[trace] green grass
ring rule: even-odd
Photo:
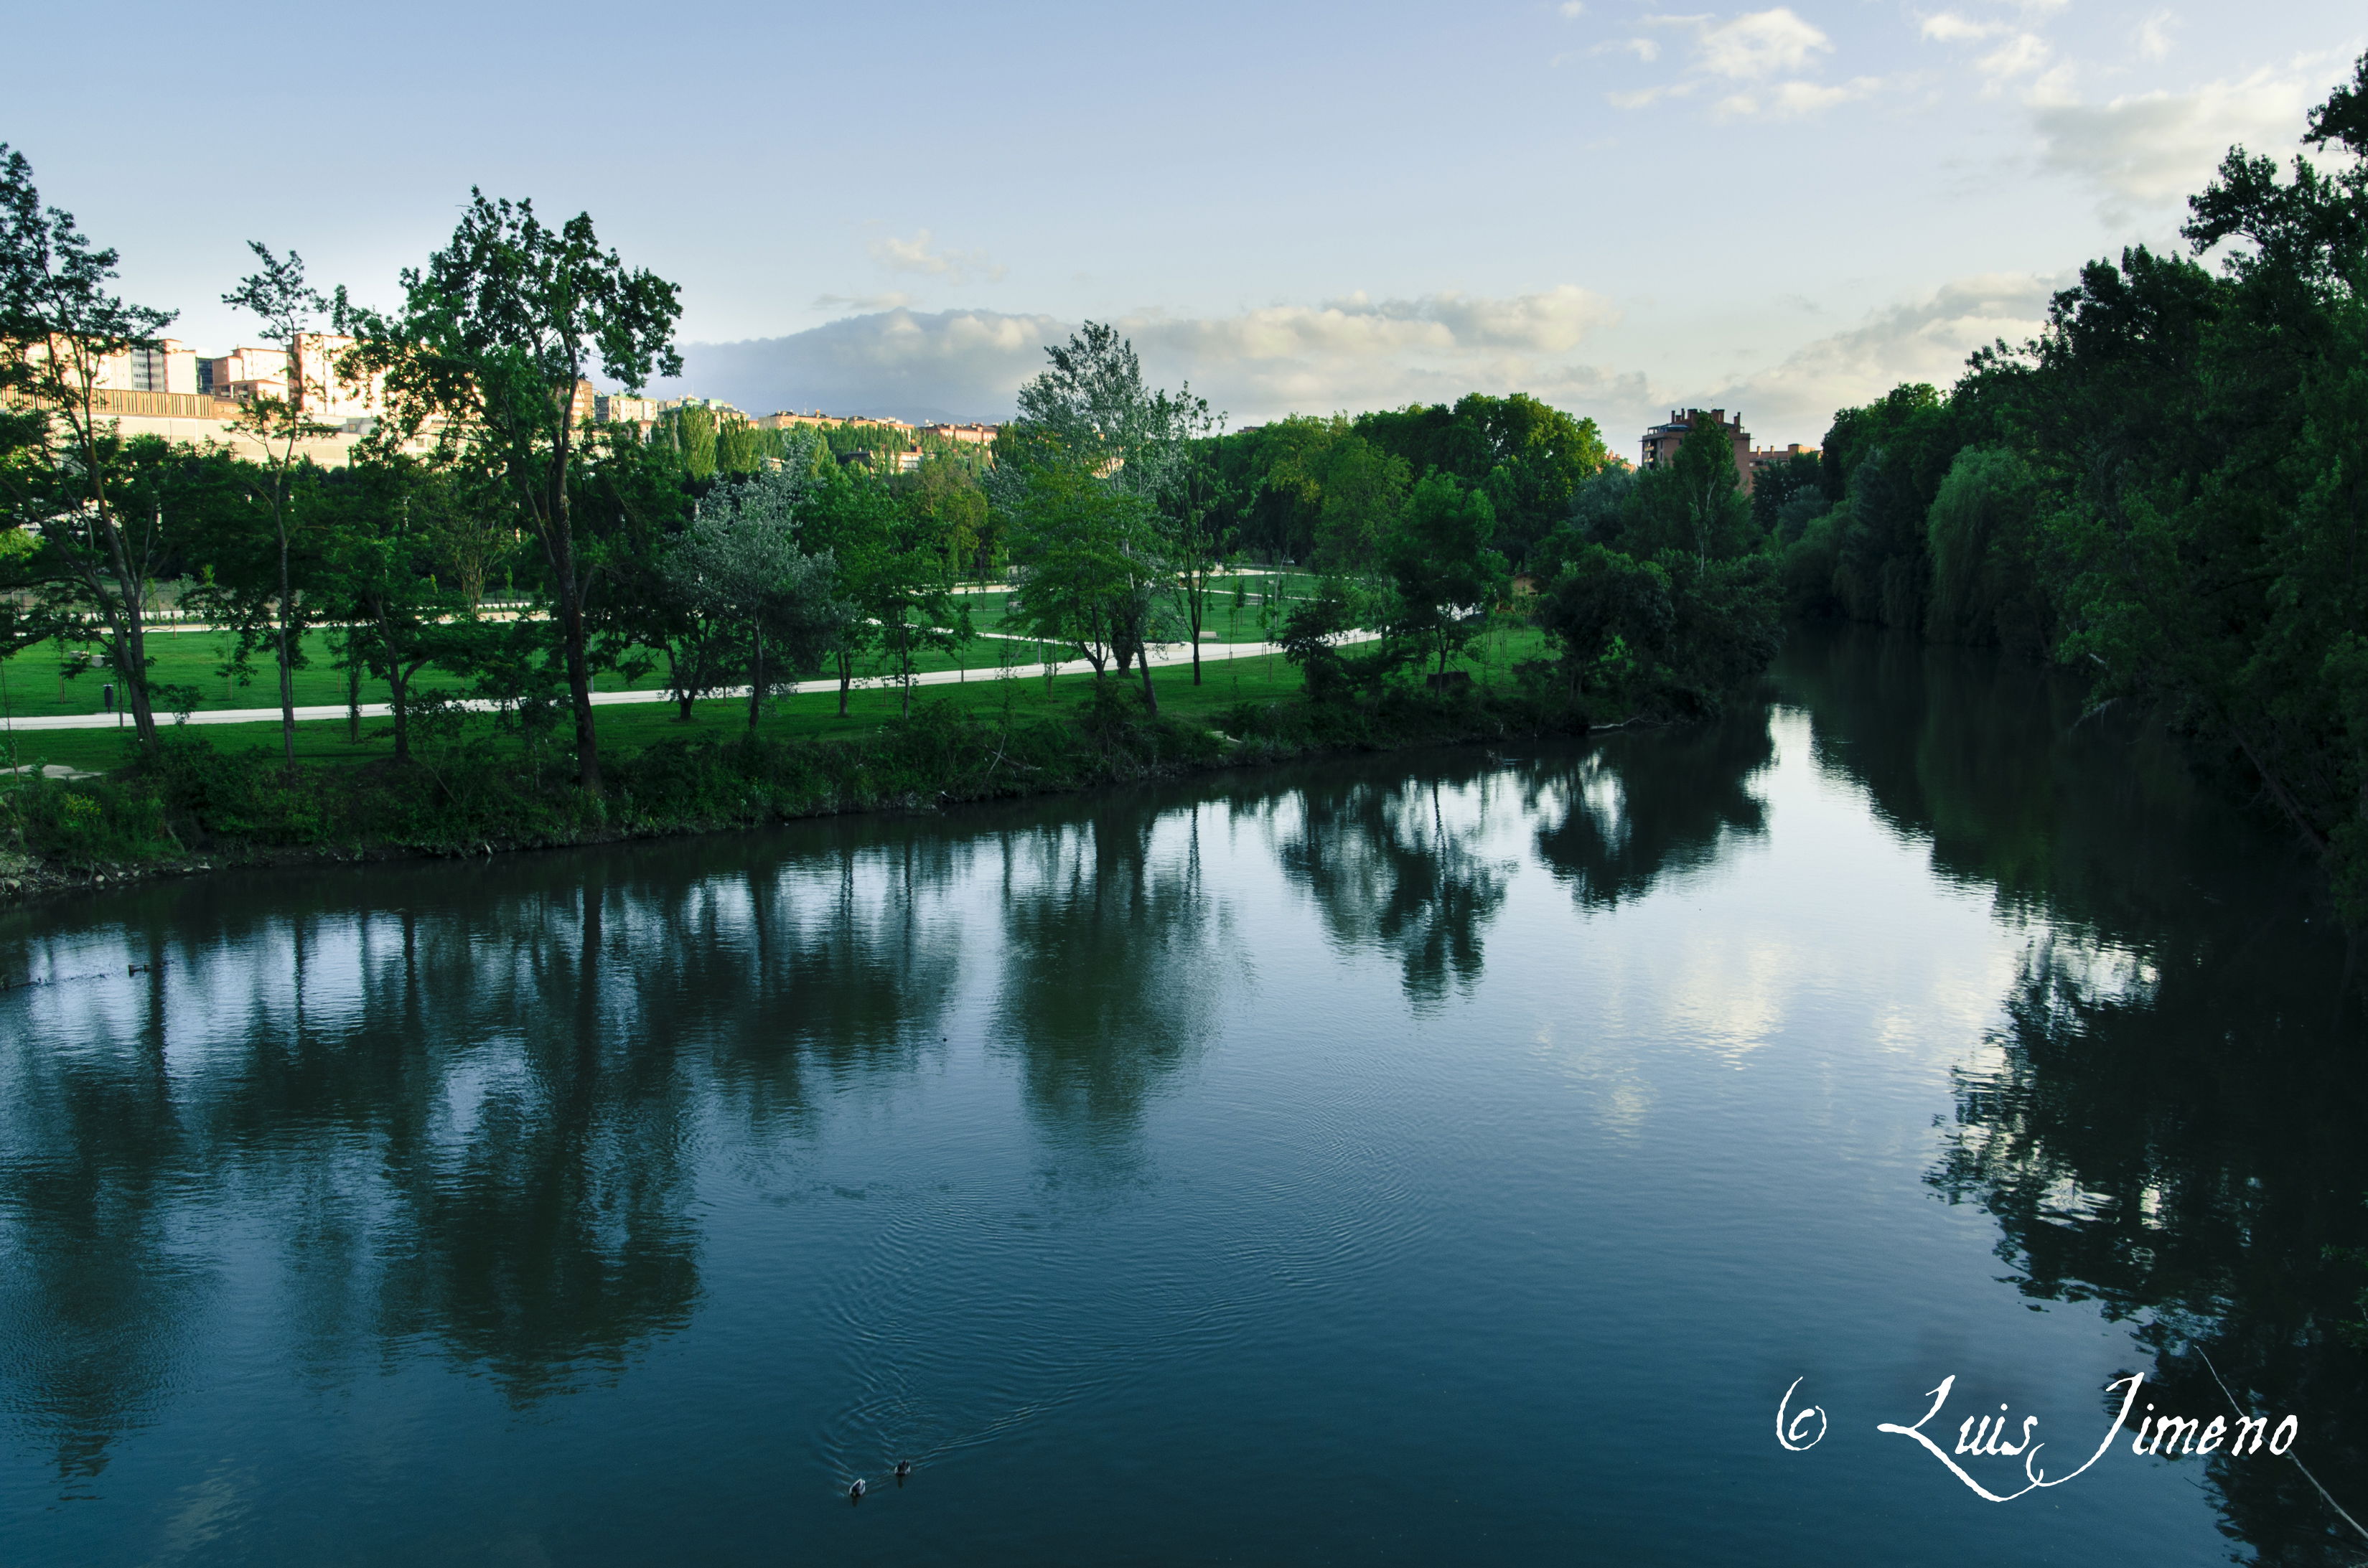
[[[1188,665],[1161,666],[1153,673],[1163,714],[1213,719],[1235,703],[1274,701],[1300,694],[1300,672],[1277,654],[1203,664],[1203,685],[1194,688]],[[774,739],[859,737],[875,733],[900,710],[900,691],[869,685],[853,690],[846,717],[837,714],[837,693],[810,693],[772,699],[759,719],[758,734]],[[634,751],[666,740],[700,737],[722,739],[746,733],[746,699],[717,699],[695,703],[690,723],[679,722],[673,703],[600,707],[596,719],[604,749]],[[914,699],[947,701],[964,712],[1000,716],[1008,702],[1014,719],[1023,721],[1065,710],[1093,676],[1064,675],[1048,685],[1041,674],[1023,671],[1007,683],[991,667],[966,682],[914,688]],[[14,737],[16,763],[62,765],[90,771],[107,771],[122,762],[131,739],[125,729],[19,732]],[[392,756],[391,722],[365,719],[359,744],[351,741],[344,720],[302,722],[296,727],[299,762],[340,767]],[[1480,638],[1452,665],[1487,684],[1508,680],[1513,665],[1543,653],[1543,635],[1531,628],[1512,626]],[[192,726],[218,752],[279,751],[281,732],[277,722]],[[495,719],[485,715],[470,720],[472,733],[494,734]],[[342,685],[326,701],[343,701]]]
[[[234,651],[234,639],[223,632],[161,629],[149,637],[152,685],[189,687],[199,693],[198,710],[274,708],[279,702],[277,675],[268,650],[256,651],[245,684],[222,673]],[[103,711],[102,686],[110,680],[95,646],[50,642],[0,660],[7,712],[19,717],[97,714]],[[1259,620],[1259,596],[1274,595],[1275,627],[1292,597],[1307,593],[1315,579],[1300,573],[1244,576],[1248,603],[1237,609],[1232,605],[1230,578],[1212,597],[1205,636],[1217,643],[1267,641],[1271,633]],[[302,639],[302,661],[292,677],[296,706],[344,705],[348,697],[347,675],[336,665],[339,635],[317,631]],[[994,677],[1007,655],[1023,669],[1042,665],[1038,646],[1010,647],[1000,639],[982,636],[949,653],[925,649],[914,660],[918,672],[961,669]],[[1008,593],[961,595],[980,632],[1008,632]],[[666,685],[664,658],[652,657],[652,672],[630,683],[613,670],[595,676],[598,691],[662,690]],[[466,681],[431,669],[418,682],[422,690],[465,691]],[[364,704],[384,703],[389,696],[382,681],[365,677],[360,691]],[[875,655],[859,665],[859,678],[879,678],[892,666]],[[86,653],[91,663],[74,675],[66,673]]]

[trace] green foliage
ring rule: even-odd
[[[1757,548],[1760,540],[1736,469],[1732,437],[1717,422],[1694,410],[1693,427],[1671,460],[1638,472],[1620,515],[1618,543],[1624,551],[1642,560],[1670,551],[1690,553],[1701,562],[1730,559]]]
[[[1592,419],[1577,418],[1523,393],[1498,398],[1473,392],[1451,406],[1414,404],[1399,411],[1365,414],[1353,422],[1353,433],[1404,461],[1414,477],[1443,473],[1487,494],[1497,517],[1497,544],[1515,564],[1524,564],[1532,547],[1564,522],[1579,484],[1607,467],[1610,455]]]
[[[718,470],[718,426],[713,414],[703,405],[689,404],[667,411],[664,427],[670,446],[679,453],[685,473],[694,482],[712,480]]]
[[[2053,616],[2039,574],[2036,529],[2039,495],[2035,476],[2021,454],[1998,445],[1964,448],[1957,456],[1926,516],[1931,576],[1927,633],[1935,641],[1998,645],[2027,657],[2043,654],[2052,642]]]
[[[570,415],[577,390],[594,367],[630,392],[657,374],[681,373],[672,335],[681,309],[677,287],[599,247],[589,214],[580,213],[555,229],[541,223],[529,201],[490,200],[476,189],[449,244],[420,268],[404,270],[404,306],[393,315],[357,307],[338,290],[336,324],[358,339],[347,369],[383,373],[390,435],[416,435],[432,427],[443,456],[468,459],[506,479],[521,526],[541,544],[575,723],[579,785],[597,798],[602,788],[592,706],[585,608],[603,562],[599,551],[578,551],[573,512],[580,453]]]
[[[1607,687],[1625,698],[1640,668],[1640,659],[1655,656],[1668,645],[1675,616],[1669,574],[1656,562],[1639,561],[1600,544],[1582,545],[1532,608],[1532,619],[1562,644],[1570,687],[1578,692]]]
[[[1464,486],[1449,474],[1435,472],[1419,481],[1383,545],[1383,565],[1398,596],[1398,614],[1391,631],[1436,653],[1439,672],[1445,672],[1449,658],[1480,631],[1483,613],[1496,602],[1507,574],[1503,558],[1492,546],[1497,517],[1487,494]]]
[[[1763,536],[1796,537],[1808,517],[1824,508],[1795,507],[1791,514],[1797,521],[1788,536],[1782,525],[1789,506],[1804,496],[1823,502],[1823,466],[1820,453],[1795,453],[1782,463],[1764,465],[1756,472],[1749,498],[1754,522]]]

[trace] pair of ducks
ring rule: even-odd
[[[848,1494],[851,1505],[860,1503],[867,1491],[867,1483],[860,1476],[851,1483]],[[910,1460],[898,1460],[894,1470],[894,1479],[901,1487],[911,1472],[912,1465]]]

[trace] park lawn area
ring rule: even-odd
[[[1163,712],[1208,717],[1211,722],[1235,702],[1281,700],[1301,690],[1300,673],[1278,655],[1206,665],[1201,687],[1194,689],[1188,666],[1161,667],[1153,673]],[[733,739],[747,733],[746,698],[706,699],[694,704],[692,722],[684,724],[672,702],[598,707],[595,717],[605,747],[627,753],[674,739]],[[901,692],[894,687],[859,686],[850,693],[848,715],[838,715],[837,693],[802,693],[770,700],[760,717],[757,733],[769,738],[849,738],[871,733],[899,713]],[[1093,676],[1064,674],[1048,684],[1041,674],[1023,674],[1007,682],[989,670],[970,682],[914,687],[914,703],[945,702],[965,711],[1000,715],[1008,702],[1014,719],[1024,720],[1065,711],[1083,695]],[[86,771],[106,771],[121,764],[131,744],[129,728],[117,730],[35,731],[14,733],[15,765],[63,765]],[[391,721],[364,719],[360,744],[351,743],[346,720],[302,722],[296,726],[298,760],[305,765],[347,766],[392,756]],[[279,750],[280,726],[267,722],[192,726],[182,732],[222,751]],[[495,717],[482,714],[469,720],[471,733],[497,733]]]
[[[199,693],[198,710],[273,708],[278,704],[277,677],[267,649],[256,652],[249,681],[242,686],[220,672],[233,650],[233,637],[214,631],[159,630],[150,637],[153,684],[192,687]],[[97,663],[71,676],[62,672],[85,651],[78,645],[43,642],[0,660],[6,710],[16,716],[88,715],[104,711],[102,687],[109,676]],[[1270,634],[1258,621],[1258,597],[1269,589],[1278,596],[1273,623],[1278,626],[1286,597],[1305,595],[1315,579],[1299,574],[1262,574],[1240,577],[1248,591],[1248,605],[1235,611],[1227,587],[1213,595],[1205,638],[1212,642],[1259,642]],[[335,665],[340,635],[317,630],[304,637],[304,664],[294,673],[294,702],[299,706],[343,705],[347,699],[347,676]],[[951,653],[922,649],[914,659],[917,673],[960,668],[994,677],[1007,656],[1021,670],[1042,664],[1038,647],[983,635]],[[978,632],[1004,631],[1009,596],[1006,592],[961,596]],[[595,676],[595,689],[605,691],[664,689],[665,659],[653,654],[651,672],[632,682],[613,671]],[[416,682],[419,690],[466,691],[462,678],[430,668]],[[384,703],[389,698],[383,682],[367,676],[360,686],[363,704]],[[860,662],[859,677],[875,678],[888,671],[888,662],[875,653]]]
[[[1217,722],[1235,702],[1268,702],[1296,697],[1303,687],[1299,671],[1276,653],[1205,663],[1202,686],[1193,687],[1189,665],[1158,666],[1153,675],[1163,713]],[[862,683],[850,693],[848,714],[838,715],[837,692],[803,693],[771,699],[759,718],[758,733],[774,738],[848,738],[871,733],[899,712],[902,695],[896,687]],[[677,738],[733,738],[746,733],[746,698],[705,699],[694,704],[692,722],[684,724],[672,702],[598,707],[595,713],[604,746],[628,753]],[[913,687],[913,702],[947,702],[964,711],[1000,715],[1008,704],[1015,721],[1066,711],[1086,691],[1091,675],[1064,675],[1051,681],[1024,667],[1007,681],[990,667],[965,682]],[[128,729],[16,732],[4,744],[14,744],[13,759],[0,755],[0,765],[62,765],[93,772],[120,766],[131,744]],[[348,739],[348,723],[341,718],[297,724],[298,761],[308,765],[347,766],[392,756],[391,722],[365,718],[359,744]],[[1507,620],[1478,638],[1450,665],[1489,685],[1506,682],[1519,662],[1544,656],[1547,639],[1535,628]],[[258,749],[278,752],[280,726],[268,722],[191,726],[186,733],[224,752]],[[472,733],[497,733],[493,715],[472,717]],[[342,684],[329,700],[343,700]]]

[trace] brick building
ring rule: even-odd
[[[1739,483],[1747,494],[1751,488],[1753,471],[1752,454],[1739,412],[1730,421],[1724,409],[1702,410],[1672,411],[1669,421],[1648,428],[1643,438],[1642,468],[1654,468],[1674,459],[1680,445],[1692,434],[1699,422],[1723,430],[1732,449]]]

